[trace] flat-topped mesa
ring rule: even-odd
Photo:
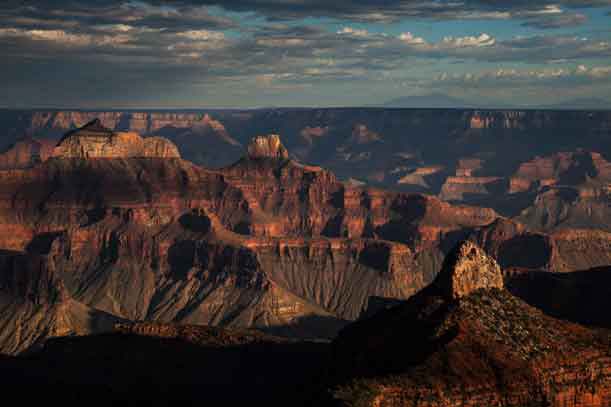
[[[253,159],[271,158],[273,159],[286,160],[290,157],[288,151],[281,142],[279,135],[273,134],[267,135],[257,136],[253,138],[248,146],[248,158]]]
[[[115,132],[103,126],[99,119],[95,119],[82,127],[68,132],[60,141],[53,151],[53,157],[68,158],[181,158],[178,149],[171,141],[161,137],[152,137],[144,138],[133,132]]]
[[[481,289],[504,289],[503,275],[500,268],[496,261],[485,253],[481,248],[474,243],[469,241],[463,241],[456,246],[446,257],[441,270],[433,283],[447,300],[456,300],[469,295],[475,291]]]

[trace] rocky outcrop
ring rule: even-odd
[[[486,254],[483,250],[473,243],[468,241],[465,241],[458,244],[447,256],[442,267],[434,283],[437,289],[441,291],[448,300],[456,300],[470,295],[479,289],[490,289],[495,288],[500,289],[504,289],[503,276],[500,267],[494,259]]]
[[[271,134],[273,135],[262,136],[258,136],[252,139],[250,144],[248,146],[248,157],[251,159],[258,159],[267,158],[285,160],[289,158],[288,152],[284,146],[283,146],[279,135]]]
[[[60,140],[53,153],[53,157],[66,158],[181,158],[177,148],[169,141],[160,137],[144,138],[135,133],[114,132],[106,128],[96,119],[82,127],[70,132]]]
[[[611,338],[607,331],[592,329],[552,318],[531,307],[504,290],[498,266],[472,243],[463,243],[450,255],[437,281],[402,304],[346,327],[335,341],[331,376],[339,385],[335,393],[336,398],[351,405],[440,407],[457,406],[485,406],[500,405],[508,407],[536,406],[571,407],[602,407],[611,404]],[[479,275],[488,282],[471,280]],[[448,286],[449,281],[460,283]]]

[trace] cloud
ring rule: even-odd
[[[343,27],[342,29],[337,31],[337,34],[344,35],[349,35],[359,37],[367,37],[369,36],[369,32],[367,30],[363,29],[355,29],[351,27]]]
[[[400,34],[399,39],[405,43],[412,46],[425,45],[426,41],[421,37],[414,36],[411,32],[408,32]]]
[[[471,0],[463,1],[443,0],[439,1],[427,0],[418,1],[408,0],[387,0],[382,3],[378,0],[308,0],[194,0],[180,2],[186,4],[215,5],[232,11],[243,12],[254,12],[271,20],[292,20],[310,17],[328,17],[345,20],[365,22],[392,22],[407,18],[416,18],[438,20],[484,19],[507,19],[528,20],[531,25],[549,29],[554,23],[544,23],[550,20],[550,15],[561,15],[573,8],[606,7],[611,5],[611,0],[540,0],[536,1],[520,0]],[[578,23],[580,19],[572,19],[573,23]],[[565,19],[567,24],[571,19]]]
[[[175,33],[176,36],[196,41],[217,41],[222,40],[226,37],[222,32],[218,32],[206,30],[190,30],[188,31]]]
[[[272,21],[289,20],[298,20],[309,17],[327,17],[342,20],[364,22],[394,22],[409,18],[436,20],[492,19],[499,20],[516,19],[538,28],[549,28],[582,23],[583,19],[575,15],[559,18],[574,8],[604,7],[611,6],[611,0],[468,0],[463,1],[445,0],[388,0],[381,2],[377,0],[225,0],[175,0],[171,2],[156,0],[145,2],[126,2],[122,0],[99,0],[92,2],[86,7],[74,7],[74,0],[5,0],[7,6],[13,8],[23,4],[33,7],[29,12],[35,14],[36,10],[53,15],[77,18],[120,19],[124,21],[145,21],[150,26],[155,26],[172,21],[176,24],[191,25],[202,23],[211,29],[234,25],[234,21],[208,12],[207,6],[214,6],[229,11],[255,13]]]
[[[534,71],[523,67],[555,63],[541,75],[582,85],[607,79],[605,68],[611,56],[611,43],[606,37],[590,38],[558,31],[544,31],[537,35],[509,38],[497,35],[492,26],[488,32],[469,31],[468,22],[464,34],[438,38],[419,30],[417,25],[402,34],[395,31],[382,32],[383,25],[372,28],[359,22],[393,22],[408,18],[425,19],[433,24],[441,20],[478,19],[516,20],[520,24],[546,30],[586,23],[588,19],[575,9],[582,6],[597,7],[610,3],[603,1],[514,1],[488,0],[440,1],[429,0],[409,1],[387,0],[381,8],[379,0],[310,0],[205,1],[131,2],[94,1],[87,6],[68,0],[45,1],[5,0],[0,6],[0,52],[3,86],[8,89],[3,98],[19,97],[19,88],[36,95],[57,82],[56,94],[62,94],[61,84],[78,99],[78,92],[96,82],[112,83],[114,89],[139,88],[143,95],[147,92],[173,93],[172,86],[186,94],[204,88],[222,93],[223,85],[233,92],[309,89],[328,93],[343,86],[369,86],[376,80],[382,87],[386,83],[408,83],[412,86],[429,86],[442,67],[452,65],[457,73],[466,66],[504,66],[505,76],[481,76],[478,87],[491,82],[541,83],[544,79],[524,73]],[[332,20],[307,25],[298,20],[310,16],[326,16]],[[570,70],[587,63],[587,73],[566,75],[553,69]],[[440,84],[452,87],[460,81],[450,70]],[[107,100],[117,97],[102,89]],[[137,100],[135,89],[125,96]],[[238,16],[227,10],[250,13]],[[513,77],[508,71],[521,67]],[[337,91],[337,99],[345,95],[345,91]]]
[[[184,31],[192,29],[201,29],[220,30],[238,27],[237,23],[229,17],[211,14],[208,7],[184,3],[171,6],[165,5],[155,5],[149,2],[99,1],[83,4],[68,0],[46,1],[32,1],[16,2],[9,0],[0,4],[0,26],[19,26],[25,28],[55,27],[59,28],[76,27],[86,31],[89,27],[102,26],[128,26],[138,28],[162,28],[166,30]]]
[[[123,34],[111,35],[102,35],[94,36],[94,35],[70,33],[63,30],[50,30],[42,29],[26,30],[19,28],[0,28],[0,38],[5,38],[22,39],[37,42],[42,41],[68,47],[76,47],[99,46],[124,44],[130,41],[131,37]]]
[[[445,46],[457,48],[470,47],[480,47],[491,46],[495,44],[496,42],[495,38],[485,33],[483,33],[478,36],[454,37],[445,37],[441,43]]]

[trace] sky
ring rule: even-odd
[[[10,108],[159,109],[236,108],[307,106],[375,106],[403,96],[446,95],[477,105],[539,107],[581,100],[600,100],[601,108],[611,108],[611,0],[208,0],[146,1],[2,0],[0,10],[0,106]]]

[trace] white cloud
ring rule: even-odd
[[[83,46],[91,44],[93,36],[85,34],[72,34],[62,30],[42,30],[40,29],[28,30],[17,28],[4,28],[0,30],[0,37],[17,38],[22,38],[37,41],[45,41],[59,43],[66,45],[79,46]]]
[[[134,30],[135,28],[133,26],[126,24],[110,24],[106,25],[99,25],[94,27],[94,29],[101,31],[108,32],[113,32],[126,33]]]
[[[414,36],[411,32],[405,32],[407,33],[402,33],[399,37],[400,40],[410,45],[422,45],[426,44],[426,42],[423,38]]]
[[[436,51],[457,49],[464,48],[474,48],[495,46],[496,42],[496,39],[487,33],[483,33],[477,36],[453,37],[451,36],[444,37],[441,41],[434,43],[427,42],[424,38],[416,36],[410,32],[406,32],[399,35],[398,39],[405,45],[416,47],[418,49],[424,51]]]
[[[176,36],[186,38],[195,41],[216,41],[223,40],[225,37],[224,33],[216,31],[204,30],[191,30],[187,31],[181,32],[175,34]]]
[[[337,34],[342,35],[349,35],[359,37],[365,37],[369,36],[369,32],[367,30],[363,29],[355,29],[351,27],[343,27],[342,29],[337,31]]]
[[[70,33],[64,30],[46,30],[38,29],[28,30],[16,28],[4,28],[0,30],[0,37],[9,38],[22,39],[31,41],[48,42],[57,44],[66,47],[72,47],[107,46],[117,46],[125,44],[134,39],[128,34],[103,35],[81,34]]]
[[[442,46],[447,47],[459,48],[468,47],[480,47],[491,46],[495,44],[496,42],[495,38],[486,33],[483,33],[478,36],[452,37],[444,37],[441,43]]]

